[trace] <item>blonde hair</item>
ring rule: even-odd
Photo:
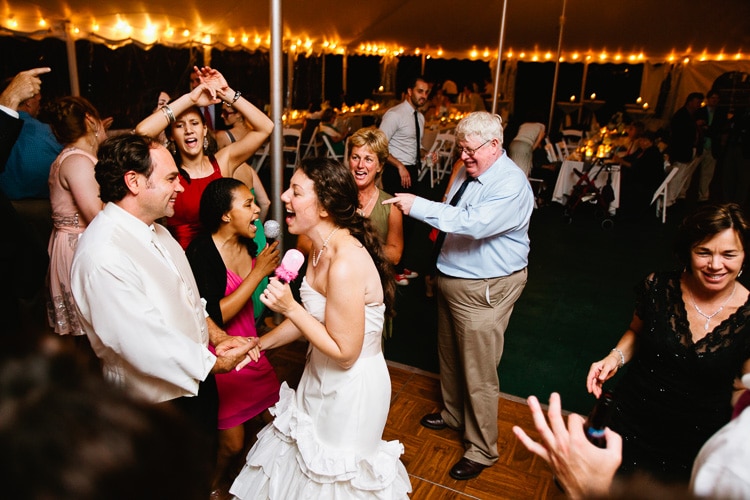
[[[380,130],[373,127],[360,129],[350,136],[348,140],[348,150],[350,153],[354,147],[358,147],[367,146],[375,153],[381,166],[385,166],[389,155],[388,140],[385,134]]]

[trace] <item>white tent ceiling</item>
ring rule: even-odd
[[[288,0],[283,2],[283,28],[287,44],[301,42],[303,51],[346,50],[350,53],[379,51],[414,53],[417,49],[432,56],[468,58],[472,49],[478,50],[477,57],[494,58],[498,43],[502,0]],[[77,36],[118,44],[129,38],[147,44],[181,45],[192,42],[222,47],[268,48],[269,2],[256,0],[229,2],[199,2],[195,0],[2,0],[0,14],[1,35],[37,32],[36,36],[60,36],[60,21],[65,20]],[[652,61],[688,55],[699,58],[704,51],[711,60],[719,56],[747,58],[750,53],[750,0],[568,0],[563,41],[565,55],[590,53],[598,57],[604,50],[611,59],[618,53],[625,57],[641,53]],[[505,49],[519,53],[555,54],[563,0],[508,0]]]

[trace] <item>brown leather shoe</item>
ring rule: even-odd
[[[448,427],[442,417],[440,413],[432,413],[426,415],[420,420],[420,424],[425,427],[431,429],[435,430],[439,430],[444,429]]]
[[[476,477],[489,466],[475,462],[467,458],[463,457],[451,468],[449,474],[453,479],[460,480],[468,480]]]

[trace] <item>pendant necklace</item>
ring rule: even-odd
[[[341,227],[336,226],[329,234],[326,239],[325,239],[321,249],[317,252],[313,253],[312,260],[311,258],[313,267],[316,267],[323,252],[326,248],[329,242],[333,236]]]
[[[376,188],[374,193],[369,200],[366,205],[363,206],[363,208],[358,210],[359,214],[364,217],[367,217],[366,212],[372,203],[374,207],[374,202],[379,194],[379,190]]]
[[[698,306],[694,299],[689,287],[686,287],[691,301],[693,306],[700,316],[706,319],[704,326],[705,331],[708,331],[709,329],[710,320],[722,311],[735,294],[737,284],[735,280],[734,286],[732,292],[729,296],[719,308],[713,313],[709,315],[703,312]]]

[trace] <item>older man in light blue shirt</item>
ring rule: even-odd
[[[441,412],[424,416],[421,421],[423,426],[433,429],[449,427],[457,430],[464,429],[465,454],[450,470],[451,477],[461,480],[474,478],[498,459],[497,441],[498,435],[497,421],[499,390],[497,368],[503,351],[504,335],[514,305],[526,283],[529,247],[528,228],[533,205],[533,194],[525,174],[502,150],[503,133],[500,117],[486,112],[474,112],[458,123],[456,133],[464,168],[458,173],[447,197],[449,204],[434,202],[402,192],[383,203],[394,203],[407,215],[427,223],[441,231],[436,242],[439,252],[437,259],[438,279],[438,347],[442,395],[445,408]]]

